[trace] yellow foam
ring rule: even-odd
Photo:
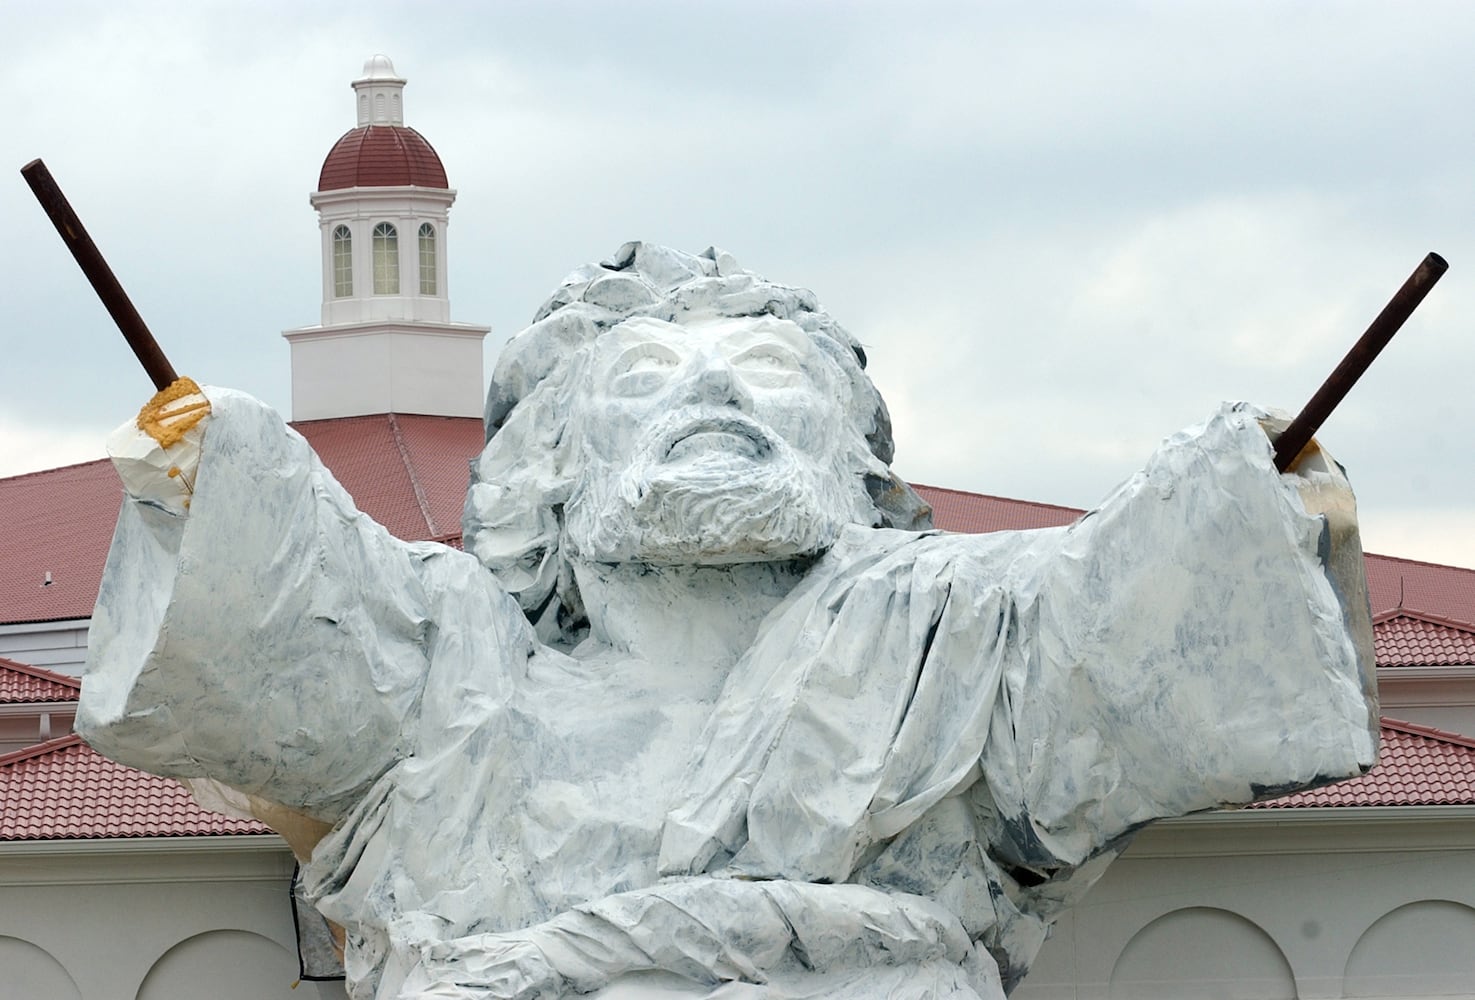
[[[208,400],[204,400],[173,409],[168,408],[170,404],[189,396],[201,393],[198,385],[189,377],[180,377],[164,389],[156,393],[140,411],[137,418],[137,426],[155,440],[161,447],[166,449],[181,440],[185,433],[212,411]]]

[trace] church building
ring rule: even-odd
[[[1354,997],[1475,999],[1475,692],[1475,571],[1371,554],[1367,563],[1383,709],[1381,762],[1361,778],[1243,809],[1163,822],[1145,831],[1049,940],[1017,1000],[1281,1000]],[[300,978],[323,969],[318,956],[299,964],[297,911],[288,895],[294,862],[284,842],[262,825],[203,810],[176,782],[113,764],[71,734],[93,607],[119,502],[120,485],[110,463],[102,459],[0,481],[0,995],[65,1000],[274,1000],[344,996],[341,982]],[[352,83],[354,125],[330,147],[309,200],[317,216],[322,295],[317,323],[288,330],[293,424],[362,509],[400,539],[459,545],[469,462],[483,445],[483,326],[452,320],[450,214],[457,195],[431,142],[406,124],[405,82],[387,57],[376,54]],[[1070,524],[1082,510],[917,485],[939,528],[968,533]]]

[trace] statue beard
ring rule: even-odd
[[[780,560],[818,554],[830,548],[846,523],[871,523],[871,508],[863,487],[862,463],[848,469],[842,458],[829,465],[802,454],[770,435],[766,453],[757,456],[712,450],[681,461],[669,461],[664,447],[648,447],[623,472],[598,458],[590,458],[565,510],[564,536],[572,556],[595,562],[664,565],[716,565]]]

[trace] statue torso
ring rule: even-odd
[[[511,930],[543,921],[578,904],[656,882],[661,829],[716,697],[712,685],[671,683],[664,669],[607,649],[577,658],[539,647],[499,701],[483,700],[476,691],[457,692],[445,700],[453,709],[423,718],[417,751],[380,781],[388,787],[374,839],[394,876],[396,910],[425,909],[451,921],[455,934]]]

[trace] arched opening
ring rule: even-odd
[[[50,1000],[80,1000],[81,995],[70,975],[57,959],[43,948],[22,939],[0,935],[0,968],[3,972],[4,995],[19,997],[44,997]]]
[[[281,945],[261,935],[241,930],[217,930],[202,933],[181,941],[163,954],[150,969],[139,989],[136,1000],[170,1000],[174,998],[208,996],[216,1000],[290,1000],[294,997],[293,984],[298,978],[297,958]]]
[[[433,226],[427,222],[420,226],[418,234],[419,244],[419,256],[420,294],[432,296],[438,294],[438,280],[436,234]]]
[[[1364,932],[1350,954],[1344,972],[1344,997],[1468,995],[1475,980],[1475,950],[1469,946],[1475,938],[1475,909],[1461,903],[1445,900],[1425,900],[1402,905],[1379,918]]]
[[[374,227],[373,236],[374,293],[378,295],[398,295],[400,290],[397,230],[391,223],[381,222]]]
[[[1111,974],[1110,1000],[1214,1000],[1231,996],[1239,1000],[1295,1000],[1297,992],[1291,968],[1280,949],[1262,929],[1243,917],[1225,910],[1205,907],[1191,907],[1170,912],[1149,923],[1130,940],[1118,958]]]
[[[347,226],[339,225],[332,231],[332,252],[334,296],[339,298],[352,296],[353,288],[351,232]]]

